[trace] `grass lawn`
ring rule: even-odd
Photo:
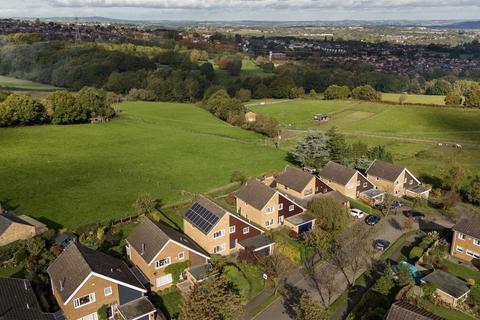
[[[480,272],[476,271],[473,270],[464,266],[460,265],[457,264],[447,260],[443,262],[448,269],[448,273],[452,274],[453,275],[466,281],[469,279],[474,279],[476,283],[480,283]]]
[[[247,303],[260,293],[263,289],[263,284],[262,275],[263,273],[260,268],[256,265],[245,263],[238,263],[225,266],[223,270],[223,274],[232,282],[239,291],[242,297],[242,301],[245,305]]]
[[[154,305],[162,311],[165,316],[169,319],[177,319],[179,314],[181,313],[182,296],[179,290],[174,287],[172,289],[168,289],[156,294],[152,295],[151,298]]]
[[[426,104],[445,105],[445,96],[424,95],[416,94],[408,94],[405,103],[420,104]],[[394,102],[398,103],[399,102],[399,98],[402,94],[394,93],[382,93],[382,99],[383,101]]]
[[[0,200],[3,206],[62,226],[69,227],[125,216],[133,213],[132,204],[140,193],[148,192],[165,204],[188,198],[188,194],[205,192],[228,183],[233,172],[239,170],[250,176],[256,176],[271,170],[278,170],[286,166],[285,151],[275,149],[263,136],[224,123],[205,111],[190,104],[131,102],[119,105],[123,111],[118,118],[106,124],[94,124],[59,126],[51,125],[0,129],[2,148],[0,155],[0,174],[2,181],[0,188]]]
[[[26,80],[18,79],[11,77],[4,76],[0,76],[0,87],[3,87],[11,89],[35,90],[52,90],[57,89],[53,86],[44,84],[30,81]]]
[[[428,303],[426,307],[427,310],[439,316],[449,320],[474,320],[475,318],[462,312],[457,310],[435,305],[432,303]]]
[[[478,127],[480,120],[480,110],[441,107],[407,106],[385,105],[387,104],[353,101],[301,100],[294,100],[283,102],[251,107],[256,112],[274,117],[287,128],[298,129],[310,129],[327,130],[334,125],[343,132],[358,135],[392,136],[419,139],[431,139],[447,142],[451,140],[455,142],[468,142],[477,144],[480,139],[480,131]],[[332,119],[326,123],[319,123],[311,118],[318,113],[328,114]]]

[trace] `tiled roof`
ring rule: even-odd
[[[44,313],[41,309],[31,285],[29,281],[24,279],[5,278],[1,277],[0,280],[0,320],[54,320],[53,314]]]
[[[64,302],[68,299],[88,276],[93,272],[112,279],[129,285],[138,288],[138,290],[145,290],[141,283],[137,280],[124,261],[101,252],[93,250],[79,243],[71,242],[53,263],[48,267],[47,271],[55,288]]]
[[[375,160],[366,171],[367,175],[372,175],[388,181],[394,182],[399,176],[403,172],[404,168],[396,166],[390,163],[380,160]]]
[[[441,270],[436,270],[421,279],[423,281],[433,283],[438,289],[451,296],[455,298],[460,298],[466,293],[470,291],[470,290],[466,282],[455,277]]]
[[[170,239],[185,246],[193,251],[205,256],[209,255],[193,241],[184,234],[162,224],[153,222],[148,218],[144,218],[134,229],[127,238],[128,243],[131,244],[134,249],[141,254],[142,258],[149,264],[153,259]]]
[[[251,179],[246,182],[235,194],[236,197],[244,201],[251,206],[259,210],[262,210],[271,198],[275,195],[276,191],[273,189],[254,179]]]
[[[276,178],[276,182],[294,190],[298,192],[302,192],[307,185],[314,177],[314,176],[303,171],[292,167],[286,167],[283,172],[279,174]]]
[[[20,224],[31,227],[32,225],[26,221],[25,221],[18,216],[15,215],[10,213],[0,213],[0,234],[2,234],[9,228],[11,224],[15,223]]]
[[[476,217],[464,218],[462,219],[455,224],[452,229],[455,231],[466,234],[477,239],[480,239],[480,218],[475,216]]]
[[[124,304],[118,307],[118,311],[120,312],[124,319],[138,319],[143,316],[147,315],[155,311],[156,309],[153,304],[149,301],[147,297],[142,297]]]
[[[396,301],[391,307],[387,315],[386,320],[447,320],[443,318],[435,315],[429,312],[424,309],[406,302],[402,301]]]
[[[356,170],[334,162],[329,161],[319,173],[319,176],[326,179],[334,181],[342,185],[346,185],[356,173]]]

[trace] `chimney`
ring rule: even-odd
[[[141,250],[141,255],[143,255],[145,251],[145,243],[142,243]]]
[[[30,309],[30,307],[28,303],[26,305],[27,309]]]
[[[63,291],[64,287],[63,289],[63,283],[61,279],[59,282],[59,285],[60,291]]]

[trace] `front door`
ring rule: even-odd
[[[169,274],[156,278],[156,286],[157,288],[160,287],[167,285],[173,282],[173,279],[171,274]]]
[[[78,319],[76,320],[98,320],[97,312],[95,312],[91,314]]]
[[[278,224],[281,225],[283,224],[284,220],[284,216],[282,215],[283,216],[279,216],[278,219]]]

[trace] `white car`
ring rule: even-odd
[[[353,217],[360,219],[364,217],[364,211],[363,213],[360,209],[354,208],[352,208],[350,212]]]

